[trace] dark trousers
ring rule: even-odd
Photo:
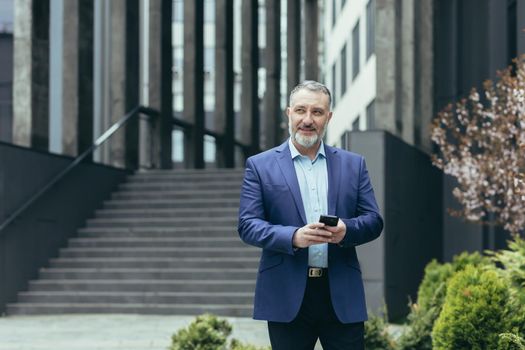
[[[321,277],[315,278],[309,277],[307,283],[304,299],[297,317],[291,323],[272,322],[268,321],[268,327],[272,350],[310,350],[314,349],[318,337],[324,350],[364,350],[364,322],[344,324],[338,320],[333,309],[330,296],[328,277],[326,273]]]

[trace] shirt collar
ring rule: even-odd
[[[302,155],[297,149],[289,137],[288,142],[292,159],[294,159],[299,156],[303,156]],[[323,140],[321,140],[321,142],[315,157],[314,161],[321,155],[325,158],[326,158],[325,149]]]

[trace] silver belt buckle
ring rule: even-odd
[[[316,268],[310,267],[308,270],[308,277],[312,277],[316,278],[318,277],[322,277],[323,273],[323,269],[321,268]]]

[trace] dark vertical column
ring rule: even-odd
[[[234,82],[233,59],[233,0],[216,0],[215,4],[216,8],[216,14],[215,31],[216,35],[215,42],[215,102],[215,119],[216,131],[224,136],[217,144],[217,157],[219,167],[233,168],[235,166],[234,157],[234,132],[235,128],[234,121]]]
[[[125,56],[126,67],[125,104],[125,111],[128,112],[138,105],[139,101],[139,74],[140,69],[139,64],[139,0],[126,0],[126,39]],[[126,168],[138,169],[138,118],[136,117],[127,123],[125,131],[125,158]]]
[[[256,153],[259,149],[259,128],[259,119],[258,82],[259,55],[258,40],[258,0],[243,0],[242,5],[242,52],[241,56],[242,74],[241,114],[242,122],[242,142],[251,145],[246,156]]]
[[[287,85],[288,93],[299,83],[300,77],[301,47],[301,2],[300,0],[288,0],[287,3]]]
[[[48,150],[49,140],[49,8],[49,0],[43,1],[33,1],[33,42],[32,61],[33,65],[32,69],[33,91],[32,97],[33,115],[33,127],[31,139],[31,145],[35,148],[44,150]]]
[[[307,19],[307,25],[305,25],[305,79],[310,80],[318,80],[319,76],[318,51],[318,44],[319,40],[318,36],[319,16],[318,0],[305,0],[304,18]]]
[[[172,141],[173,119],[173,100],[172,85],[173,81],[172,76],[173,54],[172,43],[172,0],[162,0],[161,25],[161,113],[159,125],[160,127],[160,164],[161,168],[166,169],[172,168]]]
[[[280,126],[282,117],[280,102],[281,45],[280,44],[280,1],[266,1],[266,47],[265,54],[266,76],[265,109],[264,107],[266,128],[264,129],[266,142],[265,146],[268,149],[278,144],[281,140],[282,130]]]
[[[459,7],[454,0],[443,0],[435,3],[433,19],[434,18],[433,36],[434,46],[434,55],[433,59],[434,71],[433,80],[434,78],[434,104],[433,109],[437,112],[443,109],[443,107],[449,103],[454,101],[458,94],[459,78],[459,38]]]
[[[148,81],[147,102],[148,106],[161,112],[159,117],[148,117],[141,124],[141,166],[145,168],[163,168],[168,169],[172,167],[171,153],[172,143],[172,91],[172,73],[171,69],[172,55],[172,33],[171,29],[172,15],[172,0],[155,0],[149,2],[149,15],[147,32],[148,38],[148,48],[147,46],[148,65],[142,68],[147,70]]]
[[[203,45],[203,1],[186,0],[184,3],[184,80],[183,84],[184,88],[184,116],[185,120],[193,124],[192,130],[185,135],[185,158],[187,167],[204,168],[204,95],[203,54],[204,50]]]
[[[81,153],[90,147],[93,142],[93,104],[94,100],[93,89],[93,71],[94,37],[94,0],[79,0],[78,7],[78,112],[78,137],[77,142],[78,152]],[[88,159],[93,159],[91,154]]]
[[[516,27],[517,35],[516,33],[517,41],[517,55],[525,54],[525,0],[515,0],[517,1],[516,5],[517,9],[516,8],[517,20],[517,29]]]

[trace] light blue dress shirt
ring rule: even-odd
[[[304,209],[308,224],[319,222],[319,218],[321,214],[327,214],[328,179],[326,158],[324,144],[322,141],[313,161],[309,157],[301,155],[289,138],[289,146],[299,185]],[[314,267],[328,267],[328,243],[311,245],[308,250],[309,256],[309,266]]]

